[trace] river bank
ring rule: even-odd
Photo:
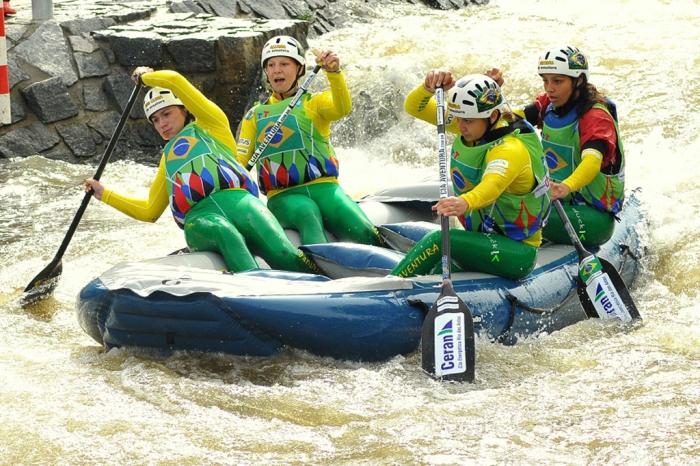
[[[109,140],[133,88],[129,75],[135,66],[149,66],[155,69],[175,69],[183,74],[227,113],[234,134],[246,109],[265,92],[259,62],[260,53],[266,40],[275,35],[284,34],[297,37],[306,45],[307,36],[314,37],[361,18],[368,9],[381,7],[380,2],[315,0],[255,1],[187,0],[164,3],[155,0],[111,1],[62,0],[54,2],[54,17],[48,21],[32,22],[30,0],[15,0],[11,3],[19,12],[7,20],[6,30],[11,96],[11,124],[0,127],[0,157],[9,158],[39,154],[50,159],[72,162],[97,163]],[[162,141],[144,118],[139,97],[112,157],[154,164],[159,160]],[[425,0],[436,8],[459,8],[482,0]]]

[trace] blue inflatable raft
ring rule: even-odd
[[[381,192],[363,200],[360,204],[395,250],[343,243],[308,246],[307,250],[328,276],[265,270],[235,274],[225,273],[222,259],[214,253],[188,253],[117,265],[86,285],[78,294],[77,313],[81,327],[104,347],[144,347],[168,350],[190,350],[261,356],[273,355],[285,347],[299,348],[317,355],[349,360],[380,361],[418,349],[424,315],[440,293],[441,275],[431,275],[406,279],[385,275],[406,250],[429,229],[440,228],[429,208],[438,192],[435,182]],[[518,337],[553,331],[587,318],[577,298],[576,285],[578,258],[572,246],[545,244],[539,251],[536,269],[523,280],[513,281],[485,274],[462,272],[452,274],[453,287],[474,314],[475,331],[501,343],[514,344]],[[627,201],[612,239],[594,252],[615,266],[629,287],[639,271],[638,259],[643,251],[638,234],[644,221],[634,194]]]

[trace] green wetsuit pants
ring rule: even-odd
[[[584,246],[593,246],[600,245],[608,241],[611,237],[614,231],[614,217],[610,214],[596,209],[587,205],[573,205],[567,202],[562,202],[565,211],[580,239]],[[543,237],[552,242],[560,244],[572,244],[568,234],[565,229],[562,220],[553,208],[546,225],[543,230]]]
[[[515,280],[525,277],[534,269],[537,253],[537,248],[501,235],[480,233],[451,228],[449,232],[451,243],[451,260],[464,270],[487,273]],[[437,230],[426,235],[410,249],[403,260],[392,270],[391,274],[403,277],[430,274],[436,265],[440,263],[442,255],[441,246],[441,231]]]
[[[328,243],[325,233],[324,228],[331,232],[340,241],[346,241],[374,245],[380,245],[382,241],[376,228],[361,209],[343,190],[338,183],[322,182],[302,185],[286,189],[268,199],[268,207],[283,227],[298,230],[303,244]]]
[[[260,268],[252,254],[262,257],[272,268],[291,271],[319,273],[314,263],[290,242],[280,225],[261,200],[244,190],[238,188],[216,192],[200,201],[190,209],[185,218],[184,232],[187,244],[193,251],[214,251],[222,254],[230,272],[240,272]]]

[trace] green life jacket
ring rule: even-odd
[[[560,117],[554,112],[552,104],[546,109],[543,120],[542,141],[546,159],[552,179],[557,182],[561,182],[573,173],[575,169],[581,162],[581,154],[579,128],[579,120],[575,107],[565,115]],[[575,204],[586,204],[604,212],[608,212],[614,215],[621,210],[624,199],[624,152],[617,121],[613,118],[617,139],[617,145],[619,157],[619,169],[616,173],[608,174],[599,171],[593,180],[579,191],[571,194],[569,200]],[[610,115],[608,108],[604,105],[598,103],[591,107],[601,109]]]
[[[468,192],[481,182],[486,166],[486,153],[502,142],[504,137],[515,137],[523,143],[528,151],[534,176],[534,188],[528,193],[521,195],[503,192],[493,204],[484,208],[467,212],[461,220],[466,230],[488,233],[494,232],[519,241],[529,238],[544,226],[550,210],[549,181],[548,171],[544,159],[541,143],[533,127],[520,118],[515,124],[492,131],[493,140],[476,146],[466,146],[460,137],[455,140],[452,147],[451,174],[455,192],[461,195]]]
[[[292,110],[275,136],[265,149],[256,164],[259,176],[258,180],[263,192],[300,185],[322,177],[337,177],[339,172],[334,150],[329,139],[318,132],[314,125],[313,119],[306,114],[304,103],[312,97],[306,93]],[[292,97],[272,104],[258,104],[253,110],[256,117],[256,134],[255,149],[263,142],[268,131],[276,122],[279,116],[288,106]]]
[[[245,169],[237,160],[229,147],[218,141],[196,123],[192,122],[186,126],[166,144],[162,154],[165,158],[166,187],[169,197],[169,204],[176,223],[183,229],[186,214],[196,203],[213,193],[221,190],[237,188],[244,189],[257,197],[259,193],[258,186]]]

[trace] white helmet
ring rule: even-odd
[[[576,78],[582,74],[588,78],[588,63],[586,57],[578,48],[570,46],[565,46],[550,49],[540,56],[538,64],[538,74],[558,74]]]
[[[291,58],[299,63],[304,68],[305,62],[304,53],[300,43],[292,37],[288,36],[276,36],[267,41],[263,48],[261,56],[261,66],[264,68],[266,60],[273,57],[282,56]]]
[[[497,83],[491,78],[485,75],[476,74],[461,77],[450,90],[447,97],[447,107],[449,112],[456,117],[473,119],[474,118],[488,118],[494,110],[500,110],[508,105]]]
[[[148,120],[154,113],[163,108],[174,105],[184,106],[183,102],[173,94],[172,90],[158,87],[153,87],[146,92],[143,106],[146,117]]]

